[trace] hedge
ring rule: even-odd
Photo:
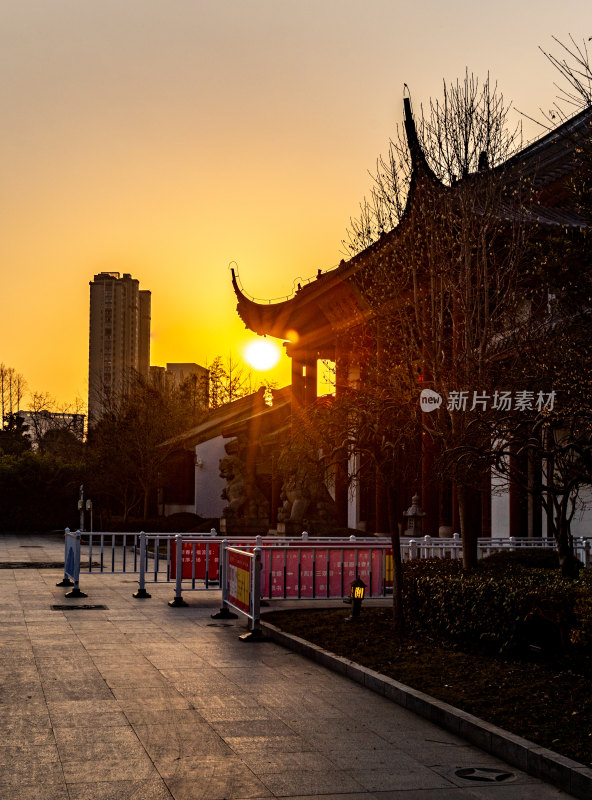
[[[491,564],[482,563],[477,570],[464,573],[461,562],[443,559],[427,559],[404,563],[403,600],[409,625],[440,640],[477,651],[502,654],[523,653],[525,649],[555,653],[570,647],[589,647],[592,643],[592,580],[588,572],[582,572],[579,580],[571,581],[563,578],[559,572],[539,567],[530,568],[498,558]]]

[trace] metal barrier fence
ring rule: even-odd
[[[145,584],[175,582],[175,597],[170,605],[185,605],[181,592],[220,589],[224,545],[250,554],[260,547],[261,573],[260,586],[261,596],[268,598],[300,599],[338,598],[348,595],[351,582],[359,577],[367,584],[367,597],[385,597],[392,589],[392,554],[391,539],[382,537],[312,538],[306,532],[299,538],[260,537],[228,540],[215,539],[215,530],[205,534],[149,534],[107,533],[82,534],[66,531],[66,542],[64,579],[74,579],[75,589],[79,592],[79,582],[81,549],[85,548],[88,555],[87,572],[139,574],[139,587],[134,597],[150,597]],[[404,538],[401,542],[402,560],[433,557],[462,558],[462,541],[456,533],[452,538]],[[481,538],[478,542],[478,558],[505,550],[555,548],[554,540],[542,538]],[[587,568],[592,565],[591,540],[583,538],[574,541],[575,554]]]

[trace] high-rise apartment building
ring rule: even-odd
[[[140,289],[138,280],[125,273],[120,277],[119,272],[104,272],[96,275],[90,285],[89,368],[89,403],[88,407],[89,425],[97,422],[104,412],[106,403],[111,398],[116,400],[128,394],[133,381],[139,376],[148,378],[150,361],[151,291]]]

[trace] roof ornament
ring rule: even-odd
[[[414,191],[416,182],[420,175],[441,186],[441,183],[433,172],[428,163],[424,152],[419,140],[411,106],[411,100],[409,87],[404,83],[404,125],[411,161],[411,175],[410,196]]]
[[[478,171],[480,172],[487,171],[489,168],[488,152],[485,150],[480,152],[478,163]]]

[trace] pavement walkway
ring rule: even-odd
[[[137,585],[132,575],[83,575],[80,585],[89,597],[70,601],[56,585],[61,570],[6,566],[59,561],[63,556],[63,539],[0,535],[0,718],[0,797],[22,800],[246,800],[269,798],[339,800],[546,800],[570,796],[510,766],[367,689],[272,642],[244,643],[237,638],[245,623],[210,619],[220,605],[220,593],[184,592],[189,608],[169,608],[173,585],[148,585],[152,599],[138,600],[131,597]],[[104,609],[53,610],[53,605],[104,605]]]

